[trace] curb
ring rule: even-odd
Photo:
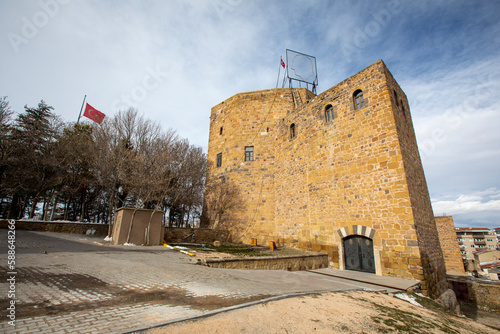
[[[373,285],[380,286],[386,288],[394,289],[404,291],[406,291],[416,287],[420,287],[421,283],[417,282],[413,285],[405,289],[398,287],[393,286],[386,284],[377,283],[371,282],[366,282],[366,280],[351,278],[347,278],[342,276],[329,273],[323,273],[319,272],[312,270],[305,270],[308,272],[337,278],[363,283],[367,283]]]
[[[387,293],[387,290],[383,289],[378,290],[366,289],[343,289],[341,290],[329,290],[310,292],[297,293],[281,295],[267,298],[246,303],[240,304],[211,311],[199,315],[177,318],[157,323],[156,323],[146,327],[137,327],[121,331],[113,332],[113,334],[139,334],[146,330],[157,328],[177,323],[193,320],[197,320],[206,318],[227,312],[275,301],[297,297],[338,292],[348,292],[359,291],[376,292]]]

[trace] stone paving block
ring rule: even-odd
[[[33,334],[40,333],[54,333],[53,329],[51,328],[39,328],[37,329],[31,330],[30,333],[35,333]]]
[[[188,296],[214,296],[220,298],[235,298],[288,293],[298,291],[322,291],[332,279],[327,278],[319,283],[319,279],[310,279],[313,274],[307,273],[302,276],[286,272],[254,271],[250,276],[247,271],[214,269],[193,265],[189,258],[180,256],[172,252],[164,252],[163,247],[159,248],[162,252],[156,252],[154,247],[135,248],[133,252],[121,251],[113,254],[114,247],[103,247],[103,254],[93,252],[71,253],[74,245],[70,243],[66,252],[61,252],[55,257],[53,252],[43,256],[39,254],[19,254],[19,263],[23,264],[20,268],[40,281],[18,285],[19,295],[35,303],[40,303],[45,299],[58,306],[73,305],[92,300],[113,300],[119,292],[138,293],[168,289],[173,289]],[[149,326],[155,323],[176,318],[202,314],[203,310],[191,309],[188,305],[176,306],[144,302],[135,304],[109,306],[96,308],[93,304],[89,309],[65,313],[54,316],[36,316],[19,320],[17,329],[20,333],[49,332],[53,329],[63,332],[80,333],[120,331],[141,326]],[[55,274],[70,277],[77,275],[87,275],[100,284],[85,285],[81,282],[64,280],[59,287],[48,283],[48,278]],[[0,331],[5,330],[5,322],[0,322]],[[55,235],[62,240],[73,237]],[[132,270],[123,271],[124,263]],[[0,287],[5,289],[6,283],[0,281]],[[23,231],[19,231],[19,238],[23,238]],[[158,268],[158,261],[162,261],[162,267]]]

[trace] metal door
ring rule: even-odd
[[[374,259],[373,250],[373,242],[371,239],[361,236],[351,236],[344,239],[344,253],[346,269],[351,270],[361,271],[371,273],[375,273]]]

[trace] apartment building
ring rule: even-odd
[[[463,259],[472,260],[474,259],[474,253],[479,251],[488,250],[495,250],[497,246],[497,241],[496,236],[493,231],[487,228],[483,227],[457,227],[456,230],[457,238],[462,256]]]
[[[496,227],[498,228],[494,228],[493,231],[496,236],[497,242],[497,249],[499,249],[500,251],[500,227]]]

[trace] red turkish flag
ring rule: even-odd
[[[91,106],[87,103],[86,106],[85,111],[83,115],[84,116],[100,124],[101,124],[106,115],[103,113],[97,110]]]
[[[284,69],[285,68],[285,64],[283,60],[281,58],[281,65]]]

